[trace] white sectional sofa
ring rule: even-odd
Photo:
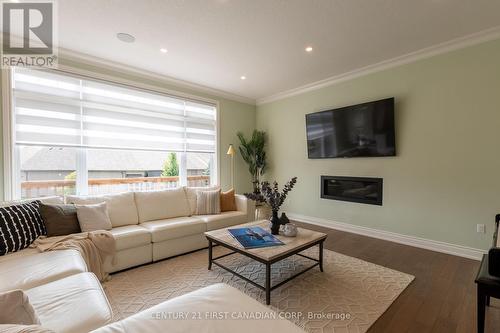
[[[76,250],[53,251],[41,253],[36,249],[29,248],[0,257],[0,292],[16,289],[23,289],[30,299],[43,327],[59,332],[81,333],[96,330],[100,332],[186,332],[194,331],[227,332],[236,330],[243,332],[259,330],[263,332],[303,332],[287,320],[255,320],[243,322],[229,318],[229,320],[202,320],[168,321],[155,319],[151,316],[161,312],[196,311],[206,313],[226,312],[230,311],[240,313],[251,311],[257,313],[271,312],[270,309],[235,289],[224,285],[214,285],[170,300],[116,323],[109,324],[112,320],[112,311],[102,287],[95,275],[89,272],[84,261]],[[254,219],[254,205],[242,195],[236,195],[237,211],[225,212],[218,215],[196,216],[196,188],[180,188],[171,190],[154,192],[137,192],[87,197],[67,196],[66,201],[80,204],[106,202],[113,228],[109,231],[116,237],[117,249],[116,262],[107,262],[105,267],[109,273],[206,247],[205,231],[243,223]],[[61,197],[41,200],[47,203],[62,203]]]
[[[164,302],[118,322],[99,328],[91,333],[110,333],[163,332],[175,333],[198,332],[227,332],[250,333],[260,332],[281,333],[305,333],[302,329],[285,319],[285,315],[279,314],[236,289],[223,283],[212,285]],[[181,313],[186,315],[185,319],[177,316]]]
[[[216,215],[196,215],[196,191],[202,188],[179,188],[170,190],[142,192],[135,192],[98,196],[66,196],[66,203],[91,204],[105,201],[113,228],[110,232],[116,237],[117,251],[114,262],[106,261],[106,271],[113,272],[163,259],[207,247],[207,241],[204,235],[204,231],[240,224],[254,220],[255,207],[253,202],[248,200],[242,195],[236,195],[236,201],[237,211],[224,212]]]
[[[40,253],[35,249],[29,248],[18,252],[0,257],[0,292],[18,289],[25,291],[44,328],[51,329],[57,332],[88,332],[112,321],[112,311],[101,285],[97,278],[94,274],[87,271],[87,266],[78,252],[74,250],[55,251]]]

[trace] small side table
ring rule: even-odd
[[[490,306],[490,297],[500,298],[500,277],[491,276],[488,272],[488,255],[484,254],[482,259],[480,267],[477,275],[475,281],[477,285],[477,333],[484,333],[485,321],[485,314],[486,306]]]

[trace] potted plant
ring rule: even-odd
[[[261,187],[259,193],[245,193],[246,197],[257,202],[263,203],[267,203],[271,208],[272,212],[271,223],[271,233],[275,235],[279,234],[280,223],[281,224],[278,214],[280,208],[284,202],[288,194],[293,188],[297,181],[297,177],[293,177],[292,179],[285,184],[282,191],[279,190],[278,182],[274,181],[272,185],[269,182],[265,181],[261,183]]]
[[[252,177],[253,189],[253,193],[259,193],[260,189],[260,181],[262,176],[265,172],[267,168],[265,147],[266,141],[266,136],[264,131],[254,130],[251,139],[247,141],[242,132],[238,132],[237,136],[240,142],[239,150],[243,160],[247,163],[249,171]]]

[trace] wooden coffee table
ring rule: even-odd
[[[269,221],[262,220],[207,232],[204,233],[209,243],[209,247],[208,270],[214,264],[226,270],[266,292],[266,304],[270,304],[270,292],[318,265],[320,270],[323,273],[323,244],[327,236],[326,234],[302,228],[298,228],[298,233],[296,237],[286,237],[279,235],[277,236],[285,245],[261,248],[247,249],[243,248],[230,234],[227,229],[240,228],[252,226],[259,226],[269,231]],[[265,283],[265,287],[236,272],[215,260],[237,253],[244,255],[265,265],[266,276]],[[273,286],[271,286],[271,265],[293,255],[298,255],[314,262],[314,264]],[[232,252],[213,258],[213,248],[214,244],[230,249]],[[299,253],[316,245],[319,245],[319,254],[318,259]]]

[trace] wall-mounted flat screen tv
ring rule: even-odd
[[[330,110],[308,114],[306,116],[306,124],[308,155],[310,159],[324,158],[365,157],[396,156],[395,141],[394,110],[394,97],[381,100]]]

